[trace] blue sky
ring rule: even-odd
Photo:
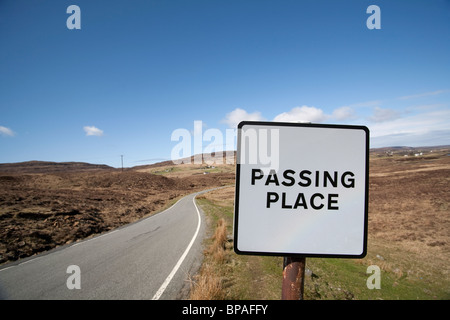
[[[371,147],[402,145],[417,146],[450,144],[450,1],[348,0],[344,1],[206,0],[177,1],[173,0],[94,1],[78,0],[0,0],[0,162],[16,162],[32,160],[63,161],[80,161],[120,166],[120,155],[124,155],[125,166],[132,166],[170,159],[171,151],[178,142],[170,140],[173,131],[181,127],[194,132],[194,121],[202,121],[204,130],[215,128],[224,133],[242,120],[297,121],[367,125],[371,132]],[[73,3],[81,8],[81,29],[68,30],[66,22],[71,15],[65,11]],[[381,29],[367,29],[366,22],[371,15],[365,12],[370,5],[377,5],[381,12]]]

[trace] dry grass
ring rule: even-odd
[[[449,299],[450,259],[450,163],[449,150],[445,149],[430,156],[403,158],[402,154],[388,157],[371,153],[370,170],[368,253],[364,260],[307,258],[307,266],[309,274],[305,282],[305,299]],[[230,299],[278,299],[281,282],[281,270],[280,257],[239,256],[233,253],[228,242],[223,252],[219,243],[212,243],[206,252],[204,270],[197,281],[219,283],[222,288],[222,293],[217,295]],[[218,221],[222,216],[228,224],[232,225],[234,194],[234,187],[217,190],[203,194],[201,198],[203,210]],[[382,290],[369,290],[366,286],[367,275],[366,270],[369,265],[378,265],[382,272]],[[220,239],[219,222],[211,239]],[[208,292],[200,299],[211,299],[216,292]]]
[[[219,278],[222,291],[219,295],[225,299],[237,300],[266,299],[278,299],[280,295],[278,288],[281,283],[282,259],[277,257],[268,257],[236,255],[233,250],[233,240],[231,239],[233,219],[234,185],[202,194],[196,198],[209,219],[213,221],[209,246],[205,251],[204,270],[198,275],[197,282],[190,287],[197,287],[191,298],[196,300],[199,296],[197,291],[201,291],[205,294],[198,299],[211,299],[212,294],[209,289],[212,285],[207,282],[217,283]]]
[[[226,173],[230,173],[234,174],[235,168],[235,164],[216,164],[212,165],[204,164],[180,164],[178,165],[171,164],[163,166],[144,168],[135,170],[139,172],[149,173],[153,174],[160,175],[170,178],[188,178],[192,176],[199,175],[209,174]]]
[[[213,256],[214,260],[218,263],[222,263],[224,261],[225,257],[225,246],[227,242],[227,230],[225,222],[223,218],[218,221],[218,223],[213,238],[214,242],[213,243],[209,249],[209,254]]]
[[[449,245],[450,241],[450,217],[449,213],[450,197],[450,157],[443,155],[430,158],[414,158],[410,162],[398,157],[371,160],[369,219],[369,245],[373,244],[372,250],[380,251],[389,248],[389,257],[383,257],[387,260],[375,259],[374,263],[378,263],[384,270],[403,275],[432,278],[434,274],[439,274],[448,279],[449,273],[448,263],[450,259]]]
[[[223,289],[222,280],[218,275],[215,270],[214,266],[211,264],[203,264],[201,272],[199,276],[196,276],[194,281],[191,281],[191,290],[189,299],[194,300],[221,300],[225,298]]]
[[[223,289],[223,281],[216,267],[225,263],[226,257],[227,227],[224,219],[220,219],[217,224],[214,234],[212,238],[213,242],[205,252],[207,262],[203,264],[199,275],[191,283],[191,289],[190,300],[217,300],[225,298],[225,292]]]

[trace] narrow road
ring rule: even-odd
[[[184,197],[167,210],[134,223],[96,237],[66,246],[35,256],[2,266],[0,270],[0,299],[180,299],[189,287],[187,279],[192,276],[201,264],[202,254],[201,244],[205,231],[203,215],[194,203],[197,193]],[[74,278],[78,273],[67,272],[68,267],[73,265],[79,266],[79,280],[80,288],[69,289],[67,283],[74,284],[78,282]]]

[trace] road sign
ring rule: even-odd
[[[235,253],[260,255],[338,257],[361,258],[365,256],[367,247],[369,132],[367,127],[361,126],[243,121],[238,126],[234,234]]]

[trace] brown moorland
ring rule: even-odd
[[[181,196],[198,191],[235,182],[233,173],[226,173],[203,174],[206,166],[188,177],[171,177],[128,169],[123,171],[106,166],[77,163],[58,163],[33,161],[17,164],[0,164],[0,263],[16,260],[116,228],[160,211],[172,204]]]
[[[450,146],[421,148],[387,148],[370,150],[369,228],[368,254],[366,258],[354,261],[326,259],[309,259],[307,265],[312,275],[306,280],[306,292],[310,298],[342,298],[342,292],[352,291],[353,298],[411,298],[418,297],[439,298],[448,297],[450,242]],[[0,165],[0,264],[28,256],[118,227],[159,211],[168,206],[183,195],[217,186],[234,185],[234,165],[175,165],[169,162],[123,170],[104,167],[93,168],[88,165],[67,166],[59,164],[59,170],[50,169],[51,163],[38,170],[28,163],[26,169],[15,166],[13,171],[6,165]],[[225,292],[218,292],[219,297],[258,297],[262,299],[279,298],[273,287],[279,287],[279,261],[263,259],[260,265],[258,257],[253,257],[252,263],[262,270],[251,283],[264,284],[267,288],[256,286],[245,289],[246,295],[232,293],[234,286],[228,286]],[[234,188],[230,187],[205,194],[201,197],[214,205],[213,209],[225,212],[225,224],[231,237]],[[373,264],[377,265],[386,273],[383,277],[383,290],[366,290],[365,285],[365,267]],[[232,250],[232,244],[228,242],[225,252],[220,253],[220,270],[238,270],[239,262]],[[338,272],[338,267],[348,271],[360,265],[356,273],[346,272],[355,278],[347,279],[350,284],[358,278],[363,285],[351,286],[345,290],[340,287],[345,284],[343,278],[328,275]],[[218,277],[226,283],[239,283],[233,274],[219,273]],[[269,279],[273,279],[274,285],[269,287]],[[387,295],[389,285],[393,295]],[[271,292],[260,297],[259,292]],[[411,290],[410,284],[420,285]]]
[[[441,147],[413,148],[404,147],[376,149],[370,151],[368,254],[364,259],[332,259],[308,258],[306,266],[305,299],[449,299],[450,277],[449,273],[450,251],[450,146]],[[225,219],[230,241],[223,252],[214,251],[216,238],[211,231],[210,248],[205,251],[205,262],[193,286],[192,299],[208,299],[218,297],[228,299],[279,299],[281,293],[282,257],[238,256],[233,252],[232,237],[234,187],[210,191],[197,198],[199,202],[215,221]],[[366,268],[372,265],[379,266],[382,272],[381,290],[369,290],[366,286],[367,275]]]

